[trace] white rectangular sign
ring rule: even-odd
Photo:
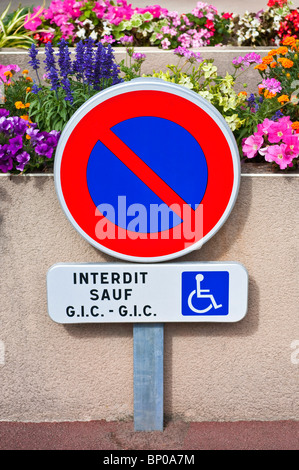
[[[117,323],[212,322],[237,322],[247,314],[248,276],[246,269],[240,264],[235,262],[209,262],[205,263],[187,262],[188,263],[156,264],[124,264],[120,263],[78,264],[56,264],[49,269],[47,276],[48,313],[53,321],[64,324],[81,323]]]

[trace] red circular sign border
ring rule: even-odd
[[[168,239],[133,239],[125,236],[117,226],[119,238],[113,239],[97,240],[95,230],[99,216],[88,190],[86,176],[87,163],[92,149],[99,139],[97,133],[102,124],[111,128],[121,121],[141,116],[153,116],[171,120],[185,128],[197,140],[205,155],[208,167],[208,182],[205,194],[202,201],[204,222],[202,238],[206,237],[217,224],[225,212],[231,198],[234,182],[234,164],[230,147],[222,130],[210,115],[195,103],[168,91],[147,90],[129,90],[111,97],[97,104],[84,115],[75,126],[68,138],[63,150],[60,163],[60,179],[61,189],[65,203],[75,222],[81,229],[94,243],[98,248],[110,251],[118,255],[131,258],[137,257],[147,260],[174,255],[184,251],[186,246],[195,245],[199,240],[189,241],[182,239],[172,239],[173,229],[170,230]],[[112,223],[107,220],[107,227]]]

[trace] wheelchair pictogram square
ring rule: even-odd
[[[229,273],[226,271],[206,271],[198,272],[188,271],[182,273],[182,315],[200,315],[221,316],[228,315],[229,311]]]

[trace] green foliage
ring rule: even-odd
[[[49,132],[52,130],[62,131],[68,121],[77,109],[87,101],[91,97],[98,92],[81,83],[74,80],[70,80],[74,100],[72,104],[68,101],[65,100],[65,90],[60,86],[57,91],[51,90],[49,86],[42,86],[38,94],[30,93],[29,100],[30,98],[30,119],[34,122],[36,122],[39,128]]]
[[[16,47],[26,49],[30,48],[31,44],[34,43],[34,39],[32,37],[37,31],[29,31],[24,28],[24,23],[27,16],[30,11],[30,8],[20,7],[12,13],[8,14],[11,5],[10,3],[0,16],[0,48]]]

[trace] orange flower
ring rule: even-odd
[[[23,115],[21,116],[20,117],[20,118],[25,120],[28,121],[29,117],[28,115]]]
[[[29,108],[30,107],[30,103],[26,103],[25,106],[25,108]]]
[[[4,76],[11,78],[13,76],[11,72],[12,71],[5,71],[4,74]]]
[[[290,46],[292,47],[296,45],[296,41],[295,37],[288,37],[284,39],[282,44],[285,46]]]
[[[267,55],[272,56],[277,55],[277,50],[275,49],[273,49],[267,53],[269,54]]]
[[[278,102],[283,104],[284,103],[289,101],[289,99],[287,95],[281,95],[281,96],[277,98]]]
[[[267,69],[267,64],[263,63],[257,65],[253,68],[256,69],[263,71]]]
[[[29,140],[32,138],[27,134],[26,135],[26,139]]]
[[[274,60],[272,56],[266,56],[262,59],[262,63],[266,64],[270,64]]]
[[[15,101],[15,106],[17,109],[21,109],[25,108],[25,106],[21,101],[17,101],[16,103]]]
[[[31,77],[27,76],[29,77],[26,77],[26,80],[32,82],[33,81]]]
[[[295,130],[299,129],[299,121],[294,121],[296,122],[293,122],[291,126],[293,130]]]
[[[288,53],[288,48],[286,47],[280,47],[277,49],[277,53],[281,55],[284,55]]]
[[[27,87],[26,89],[26,93],[30,92],[31,91],[31,87]]]
[[[238,93],[238,96],[245,95],[243,96],[247,96],[247,92],[246,91],[242,91]]]
[[[283,58],[279,58],[278,60],[284,68],[290,68],[294,65],[293,61],[289,60],[291,59]]]
[[[266,90],[265,89],[264,96],[266,99],[270,99],[276,96],[276,93],[268,92],[270,91]]]
[[[270,68],[275,68],[277,66],[277,62],[273,61],[275,62],[273,62],[270,64]]]

